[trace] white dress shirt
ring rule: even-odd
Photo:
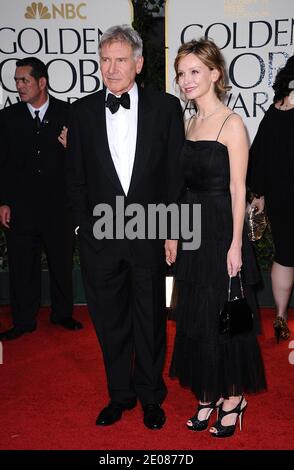
[[[137,136],[138,102],[138,90],[137,85],[135,82],[133,86],[129,91],[130,99],[130,109],[126,109],[120,105],[118,110],[116,113],[112,114],[108,107],[106,110],[106,122],[108,141],[112,159],[121,184],[125,194],[127,195],[130,185],[134,162]],[[106,100],[109,92],[107,88],[106,95]]]
[[[47,99],[47,100],[40,108],[36,108],[34,107],[29,103],[27,103],[27,106],[33,118],[36,118],[35,111],[39,111],[39,118],[42,123],[45,114],[48,108],[49,104],[49,95]]]

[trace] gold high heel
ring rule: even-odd
[[[290,331],[288,327],[287,322],[284,317],[280,316],[276,316],[276,317],[273,323],[273,326],[277,343],[279,343],[280,338],[284,340],[287,340],[290,336]]]

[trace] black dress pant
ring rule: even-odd
[[[126,240],[112,241],[100,251],[93,248],[93,234],[85,234],[80,233],[81,264],[88,305],[93,323],[102,349],[108,384],[108,389],[111,400],[126,403],[136,397],[144,404],[153,403],[162,403],[166,395],[166,388],[162,377],[166,348],[165,270],[164,265],[153,268],[142,267],[134,260],[130,251],[131,242]]]
[[[10,284],[10,299],[14,326],[19,326],[26,329],[36,326],[36,317],[41,301],[41,251],[43,246],[47,258],[50,284],[51,306],[51,317],[56,320],[72,316],[73,310],[72,270],[73,260],[74,233],[71,226],[59,223],[49,225],[38,223],[34,227],[26,229],[12,226],[6,233]]]

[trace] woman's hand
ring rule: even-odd
[[[166,263],[170,266],[176,261],[177,251],[178,240],[166,240],[165,245],[165,249]]]
[[[235,277],[241,269],[242,263],[241,250],[241,246],[235,245],[232,244],[227,254],[227,265],[228,275],[231,277]]]
[[[62,144],[65,149],[67,148],[67,138],[68,128],[65,126],[63,126],[62,130],[59,136],[58,137],[58,141]]]
[[[259,197],[261,198],[254,198],[251,203],[251,208],[257,208],[257,212],[256,213],[258,214],[262,212],[264,210],[265,204],[264,196]]]

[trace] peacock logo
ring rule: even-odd
[[[27,6],[25,15],[24,15],[26,19],[49,19],[51,18],[51,14],[50,14],[47,6],[46,6],[41,2],[35,3],[37,2],[32,2],[30,6]]]
[[[53,20],[57,19],[72,20],[77,19],[86,20],[87,18],[86,11],[87,4],[85,3],[73,4],[75,3],[65,2],[57,5],[53,3],[50,4],[49,7],[45,5],[41,2],[33,2],[28,6],[26,7],[26,11],[24,15],[25,18],[30,20],[34,19],[49,20],[49,19]]]

